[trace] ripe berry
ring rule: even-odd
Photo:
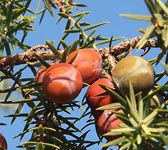
[[[112,130],[113,129],[117,129],[122,122],[116,115],[116,114],[113,113],[113,110],[104,110],[100,117],[98,118],[97,123],[98,130],[100,133],[102,135]],[[109,140],[111,140],[117,137],[115,136],[111,136],[106,138]],[[116,111],[121,112],[123,111],[120,109]]]
[[[43,79],[42,87],[47,99],[51,102],[60,103],[58,104],[63,104],[71,102],[73,99],[77,97],[81,90],[82,89],[83,83],[81,74],[73,65],[64,63],[59,63],[61,64],[56,64],[49,67],[46,72]]]
[[[103,112],[99,110],[96,110],[97,108],[111,103],[114,102],[114,98],[106,91],[100,86],[100,84],[104,85],[110,88],[114,88],[114,86],[111,80],[110,80],[106,78],[102,78],[97,80],[92,84],[91,84],[86,93],[86,98],[87,102],[91,109],[94,116],[94,117],[98,117]]]
[[[37,73],[35,77],[35,82],[40,82],[38,83],[43,82],[43,78],[46,72],[47,68],[40,68]]]
[[[0,149],[5,150],[7,150],[7,142],[4,136],[0,133]]]
[[[39,82],[37,83],[43,82],[43,78],[47,69],[48,68],[42,67],[37,71],[37,72],[35,76],[35,82]],[[57,64],[58,63],[52,62],[51,61],[50,66]]]
[[[148,61],[141,57],[137,56],[129,56],[125,58],[124,58],[120,61],[118,63],[112,71],[112,76],[114,81],[120,89],[124,91],[128,91],[129,87],[129,81],[131,82],[133,86],[135,91],[138,92],[140,91],[145,92],[149,91],[153,86],[154,84],[154,70],[152,66]]]
[[[102,70],[102,58],[94,49],[88,48],[84,48],[86,49],[80,49],[76,50],[71,53],[70,54],[66,59],[66,63],[70,63],[73,60],[72,64],[80,71],[82,75],[83,81],[89,84],[93,83],[96,80],[100,77]]]

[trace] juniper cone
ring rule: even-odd
[[[133,86],[135,91],[138,92],[143,91],[141,92],[146,92],[150,90],[153,87],[154,83],[154,70],[151,64],[145,59],[141,57],[137,56],[128,56],[119,61],[118,63],[112,71],[112,77],[114,81],[121,90],[124,91],[128,92],[129,86],[129,82],[131,82],[132,86]]]

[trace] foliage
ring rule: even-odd
[[[102,138],[98,133],[98,138],[94,140],[89,140],[88,135],[90,131],[95,125],[95,121],[85,100],[85,96],[82,100],[75,99],[72,103],[63,105],[53,104],[48,102],[43,94],[41,87],[41,83],[35,83],[33,78],[24,77],[24,73],[29,70],[34,76],[40,66],[48,67],[50,60],[45,60],[36,54],[36,61],[23,64],[16,66],[9,66],[1,67],[0,70],[3,73],[0,78],[1,82],[5,81],[11,83],[11,87],[1,90],[0,93],[5,93],[3,104],[17,104],[14,114],[8,115],[11,119],[11,123],[15,123],[17,118],[24,118],[25,124],[23,130],[15,136],[22,141],[26,135],[30,135],[30,139],[17,146],[21,148],[43,150],[41,149],[84,150],[102,142]],[[145,49],[148,53],[152,52],[152,47],[159,47],[160,53],[157,57],[150,60],[153,66],[157,66],[161,61],[164,68],[163,72],[156,72],[155,77],[155,85],[153,91],[144,96],[142,93],[135,94],[132,86],[130,84],[130,93],[127,95],[122,95],[119,89],[114,90],[102,85],[101,86],[111,94],[117,98],[118,102],[97,109],[103,109],[101,110],[121,107],[124,113],[115,112],[119,118],[123,121],[123,125],[119,128],[111,131],[103,136],[110,136],[119,135],[119,137],[112,141],[110,141],[103,145],[103,149],[114,148],[111,146],[118,146],[120,150],[127,149],[165,149],[168,144],[168,112],[167,108],[168,102],[168,81],[164,81],[161,85],[159,80],[167,79],[168,71],[168,23],[168,2],[164,3],[160,0],[145,0],[146,5],[152,16],[147,16],[131,14],[123,14],[122,16],[138,20],[151,22],[148,28],[142,30],[142,36],[136,46],[139,49]],[[46,45],[53,53],[55,59],[64,62],[67,55],[77,48],[84,48],[89,47],[97,49],[97,47],[106,44],[110,47],[112,42],[121,38],[108,38],[96,35],[96,28],[109,22],[104,22],[93,24],[83,21],[83,17],[92,13],[88,11],[75,13],[74,8],[87,7],[83,4],[77,3],[72,0],[67,0],[63,1],[59,0],[48,0],[38,1],[38,5],[35,11],[31,10],[32,0],[14,0],[0,0],[0,42],[1,58],[8,56],[16,55],[14,49],[19,48],[25,52],[29,51],[31,46],[23,42],[28,38],[28,33],[34,31],[33,24],[36,18],[40,18],[41,24],[47,11],[54,19],[56,14],[58,25],[63,20],[65,21],[64,34],[55,47],[51,41],[46,41]],[[151,100],[153,96],[159,94],[163,100],[158,102],[151,107]],[[104,55],[104,71],[110,73],[111,66],[106,61],[106,55]],[[10,97],[17,91],[22,95],[21,99],[14,100]],[[116,56],[116,61],[128,55],[128,49],[127,52],[123,51],[120,55]],[[146,42],[153,37],[156,42],[151,44],[151,46],[145,47]],[[67,44],[67,39],[72,36],[75,36],[76,40],[71,44]],[[82,127],[78,127],[78,123],[82,123]],[[27,112],[22,111],[26,106]],[[77,116],[74,112],[80,112]],[[20,39],[18,35],[22,35]]]

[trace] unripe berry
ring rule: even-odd
[[[154,83],[154,70],[152,66],[148,61],[141,57],[137,56],[129,56],[125,58],[124,58],[120,61],[118,63],[112,71],[112,76],[114,81],[121,90],[129,92],[128,91],[129,87],[129,83],[130,81],[133,86],[135,91],[138,92],[143,91],[141,92],[146,92],[150,90],[153,87]]]
[[[114,98],[106,91],[100,86],[100,84],[104,85],[110,88],[114,88],[114,86],[111,80],[110,80],[106,78],[101,78],[97,80],[92,84],[91,84],[86,93],[86,98],[87,102],[90,107],[92,111],[92,113],[95,118],[99,117],[102,112],[103,111],[97,110],[96,110],[97,108],[111,103],[114,102]]]
[[[42,87],[45,95],[47,99],[51,102],[60,103],[58,104],[63,104],[71,102],[73,99],[77,97],[81,90],[83,85],[82,77],[81,74],[73,65],[64,63],[59,63],[61,64],[56,64],[49,67],[46,72],[43,79]]]
[[[96,80],[101,77],[100,76],[102,71],[102,58],[94,49],[88,48],[84,48],[86,49],[80,49],[76,50],[71,53],[70,54],[66,59],[66,63],[70,63],[73,60],[72,64],[80,71],[82,75],[83,81],[89,84],[93,83]]]
[[[0,133],[0,149],[5,150],[7,150],[7,142],[4,136]]]

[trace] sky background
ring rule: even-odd
[[[94,24],[105,21],[109,21],[109,24],[97,28],[97,34],[102,36],[109,37],[113,36],[114,38],[119,37],[124,37],[124,39],[132,38],[141,35],[138,31],[139,28],[144,28],[148,26],[148,22],[143,22],[131,20],[121,17],[120,14],[128,13],[139,14],[143,14],[148,15],[149,13],[147,9],[143,0],[102,0],[104,1],[96,0],[80,0],[76,1],[87,5],[89,7],[83,8],[79,8],[75,11],[91,11],[91,14],[87,15],[84,19],[92,24]],[[64,27],[63,22],[59,24],[56,24],[57,16],[53,18],[48,14],[46,14],[42,23],[40,25],[38,17],[34,23],[35,31],[29,33],[27,38],[25,42],[26,43],[31,46],[33,46],[41,44],[45,44],[45,40],[55,41],[56,46],[63,34],[63,29]],[[7,126],[0,126],[0,130],[6,138],[8,143],[8,150],[17,150],[16,145],[19,145],[20,143],[19,139],[14,139],[12,138],[22,131],[23,127],[23,120],[18,119],[14,124],[10,125],[10,119],[6,118],[0,118],[2,122],[7,123]],[[31,7],[35,10],[38,1],[34,1]],[[1,111],[2,115],[7,115],[11,113],[10,111]],[[97,135],[90,135],[91,139]],[[70,38],[69,44],[73,42]],[[32,76],[30,73],[25,76]],[[97,146],[96,150],[101,148]]]

